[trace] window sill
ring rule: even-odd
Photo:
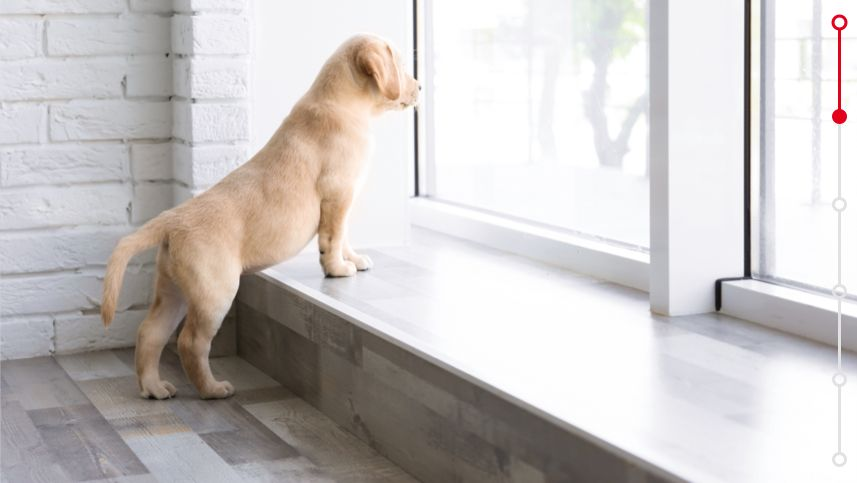
[[[857,466],[835,467],[829,460],[835,448],[835,389],[829,380],[836,367],[836,352],[830,348],[717,313],[673,318],[651,315],[646,294],[417,228],[411,246],[369,251],[376,263],[372,270],[347,279],[324,279],[314,256],[300,257],[243,280],[238,299],[239,354],[251,361],[269,353],[271,362],[253,363],[281,373],[280,379],[297,385],[299,395],[341,417],[336,421],[389,450],[413,444],[391,459],[408,469],[407,462],[437,461],[422,476],[451,481],[429,472],[469,467],[486,443],[513,462],[492,471],[513,471],[524,439],[544,451],[557,450],[551,464],[593,472],[577,480],[625,481],[614,470],[640,472],[670,481],[857,481]],[[288,327],[289,342],[278,342],[271,320]],[[843,353],[843,369],[850,375],[857,369],[854,354]],[[374,394],[389,398],[375,412],[365,399]],[[843,426],[843,441],[857,441],[857,426]],[[382,440],[390,431],[405,439]],[[589,445],[586,453],[568,441]],[[851,383],[844,397],[856,397]],[[482,478],[497,481],[498,474]]]
[[[833,346],[837,346],[837,323],[836,300],[831,297],[759,280],[741,280],[722,283],[722,313]],[[843,348],[857,352],[857,306],[850,302],[843,302],[842,343]]]
[[[550,229],[525,223],[511,219],[426,198],[411,198],[409,207],[412,225],[421,227],[529,258],[639,290],[648,291],[649,281],[649,254]]]

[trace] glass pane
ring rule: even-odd
[[[648,247],[648,63],[647,4],[646,0],[490,0],[451,2],[438,0],[428,3],[427,36],[427,74],[432,88],[428,98],[430,114],[430,196],[637,247]]]
[[[832,112],[837,109],[837,39],[830,20],[837,14],[851,14],[851,24],[843,31],[842,84],[842,103],[850,118],[842,127],[843,176],[843,196],[857,207],[857,166],[853,162],[857,153],[857,143],[852,142],[857,113],[857,25],[857,11],[850,0],[797,0],[781,1],[763,0],[760,30],[761,46],[760,175],[758,276],[792,284],[829,290],[837,281],[837,217],[831,203],[837,195],[837,126],[832,119]],[[846,286],[857,285],[857,262],[853,243],[857,238],[857,220],[853,216],[853,207],[844,212],[843,241],[843,281]]]

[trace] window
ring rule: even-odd
[[[643,0],[485,0],[468,2],[425,1],[425,28],[426,134],[425,192],[428,197],[637,248],[649,246],[648,119],[648,65],[647,2]]]
[[[760,33],[761,38],[759,107],[759,142],[755,149],[759,162],[757,252],[754,274],[759,278],[828,291],[836,281],[837,259],[836,213],[830,205],[837,194],[837,125],[832,122],[831,115],[837,107],[837,39],[831,21],[835,14],[853,12],[853,2],[843,0],[803,0],[787,1],[761,0]],[[851,25],[843,31],[842,86],[843,106],[852,116],[842,128],[843,144],[843,180],[852,180],[857,172],[848,171],[857,145],[850,141],[849,134],[857,117],[857,97],[855,93],[857,74],[857,26]],[[849,250],[843,250],[843,281],[847,287],[857,282],[857,263],[848,259]],[[843,247],[852,246],[857,237],[857,225],[847,209],[843,229]],[[843,186],[845,199],[854,199],[854,184],[846,181]]]

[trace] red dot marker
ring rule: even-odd
[[[832,118],[835,123],[841,125],[846,121],[847,117],[846,111],[842,109],[841,100],[841,86],[842,82],[841,67],[841,43],[842,31],[846,28],[848,23],[847,18],[843,15],[839,14],[834,16],[831,22],[833,28],[837,31],[838,41],[837,59],[838,73],[837,87],[838,99],[838,107],[832,114]]]

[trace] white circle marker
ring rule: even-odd
[[[847,207],[847,202],[843,197],[838,197],[833,200],[832,205],[834,209],[838,212],[840,212],[844,211]]]
[[[841,387],[845,385],[847,381],[846,375],[844,373],[840,372],[835,372],[832,378],[833,383],[838,387]]]

